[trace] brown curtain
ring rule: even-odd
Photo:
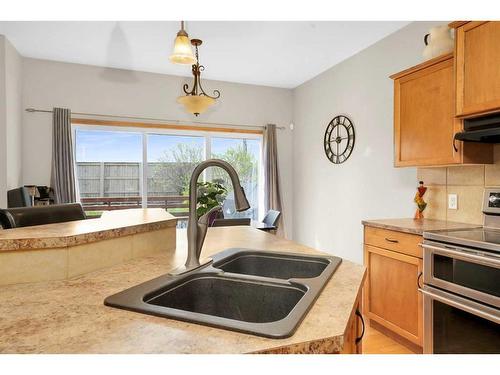
[[[281,194],[279,180],[278,157],[276,130],[276,125],[272,124],[268,124],[265,129],[263,135],[263,149],[264,179],[264,192],[265,196],[264,203],[266,212],[271,209],[279,211],[282,213],[279,221],[278,232],[279,235],[284,236],[284,226]]]
[[[64,108],[53,108],[53,126],[52,157],[51,185],[54,190],[55,203],[69,203],[76,202],[77,198],[74,167],[74,157],[71,126],[71,110]]]

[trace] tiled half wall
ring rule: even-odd
[[[428,204],[424,214],[425,218],[446,220],[460,222],[476,224],[483,224],[482,206],[484,189],[491,187],[500,187],[500,145],[496,145],[494,150],[495,154],[495,164],[489,165],[459,166],[432,168],[417,168],[417,180],[423,180],[428,189],[424,198]],[[458,194],[458,209],[448,209],[448,194]]]

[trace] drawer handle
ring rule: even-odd
[[[399,241],[394,239],[386,238],[385,239],[386,241],[392,243],[399,243]]]
[[[365,332],[365,323],[362,315],[359,310],[356,310],[356,315],[360,318],[362,325],[362,331],[360,337],[357,337],[355,340],[355,344],[357,345],[363,339]]]

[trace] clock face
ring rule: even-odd
[[[337,164],[345,162],[349,157],[353,151],[355,139],[355,134],[354,127],[351,121],[347,116],[340,115],[333,118],[327,126],[324,137],[324,149],[327,157],[332,163]]]

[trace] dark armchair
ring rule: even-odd
[[[43,206],[25,207],[4,209],[0,209],[0,224],[4,229],[8,229],[31,226],[55,223],[72,221],[86,219],[86,216],[80,203],[68,203],[70,204],[49,205]]]
[[[32,206],[32,199],[29,193],[28,188],[24,187],[20,187],[15,189],[9,190],[7,193],[7,202],[9,208],[22,207],[28,207]]]

